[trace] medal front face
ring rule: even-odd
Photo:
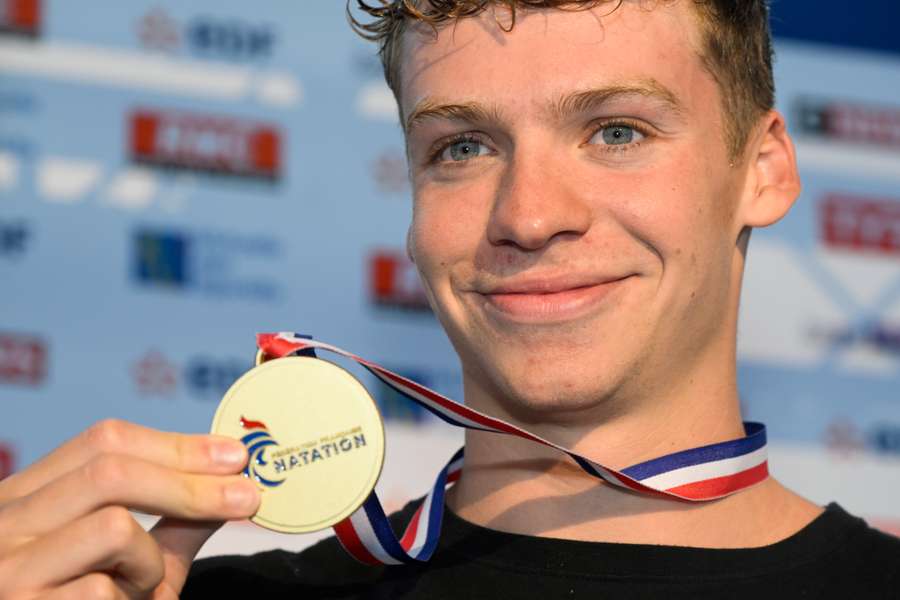
[[[356,510],[370,494],[380,474],[384,455],[384,433],[382,421],[373,400],[364,387],[353,375],[332,363],[309,357],[287,357],[262,363],[238,379],[224,396],[214,416],[211,433],[240,439],[247,447],[250,458],[245,474],[257,482],[263,494],[259,512],[250,520],[261,526],[284,533],[303,533],[323,529],[342,521]]]

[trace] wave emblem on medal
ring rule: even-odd
[[[385,444],[383,423],[375,403],[366,389],[352,374],[335,364],[315,357],[292,356],[268,360],[259,352],[255,367],[238,379],[225,394],[214,415],[211,432],[241,440],[248,449],[249,461],[244,474],[255,481],[261,491],[262,500],[258,511],[250,520],[266,528],[285,533],[307,533],[333,526],[348,517],[362,505],[374,488],[382,468]]]

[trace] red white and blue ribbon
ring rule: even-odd
[[[568,455],[587,473],[610,484],[630,490],[683,501],[705,501],[724,497],[763,481],[768,477],[765,426],[759,423],[744,422],[746,437],[678,452],[618,470],[612,469],[502,420],[481,413],[362,358],[332,345],[293,333],[266,333],[257,335],[257,346],[270,358],[309,353],[314,350],[328,351],[353,360],[368,370],[384,383],[452,425],[521,437],[553,448]],[[432,488],[398,540],[374,491],[356,512],[334,527],[338,539],[352,556],[362,563],[395,565],[428,561],[437,546],[444,507],[445,488],[459,478],[463,465],[463,449],[460,449],[439,474]]]

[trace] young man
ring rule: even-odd
[[[467,404],[618,469],[672,452],[743,437],[735,374],[735,337],[741,278],[751,229],[780,220],[800,192],[793,147],[773,103],[767,13],[763,0],[573,2],[442,0],[428,3],[398,0],[370,11],[377,19],[363,29],[381,41],[388,79],[397,96],[407,141],[415,204],[408,246],[436,312],[462,359]],[[720,500],[695,504],[624,491],[587,475],[563,455],[520,438],[468,431],[464,475],[450,491],[440,546],[427,565],[377,568],[356,564],[332,538],[297,556],[281,552],[206,560],[194,566],[183,597],[232,597],[247,593],[313,598],[755,597],[900,597],[900,541],[874,531],[836,506],[817,507],[770,479]],[[0,597],[175,597],[184,583],[192,558],[219,520],[251,515],[259,502],[252,484],[234,476],[246,460],[242,447],[211,436],[175,436],[112,421],[99,425],[1,486]],[[149,535],[139,530],[123,506],[168,515]]]
[[[751,228],[773,224],[786,213],[800,191],[792,143],[774,104],[766,5],[762,0],[679,2],[582,2],[555,9],[556,2],[396,2],[370,11],[377,19],[362,28],[381,41],[386,75],[399,103],[414,193],[414,215],[407,243],[430,300],[462,361],[467,405],[523,426],[534,433],[616,467],[744,435],[736,387],[735,338],[741,280]],[[526,440],[469,430],[463,476],[451,490],[442,543],[428,567],[355,568],[332,540],[299,556],[213,560],[198,568],[189,590],[251,580],[315,597],[504,597],[751,597],[763,592],[780,597],[886,597],[888,588],[900,597],[900,542],[873,532],[834,506],[824,510],[770,480],[718,501],[692,504],[624,492],[588,476],[563,454]]]

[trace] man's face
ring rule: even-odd
[[[510,34],[500,30],[492,10],[440,30],[435,41],[428,29],[406,33],[403,41],[401,111],[405,121],[414,193],[414,213],[409,247],[437,313],[461,357],[467,381],[467,396],[492,397],[523,419],[565,418],[611,398],[644,398],[683,381],[726,345],[736,306],[736,205],[744,173],[729,166],[717,85],[698,56],[700,29],[689,2],[661,3],[651,10],[627,1],[609,17],[607,6],[584,12],[552,10],[519,14]]]

